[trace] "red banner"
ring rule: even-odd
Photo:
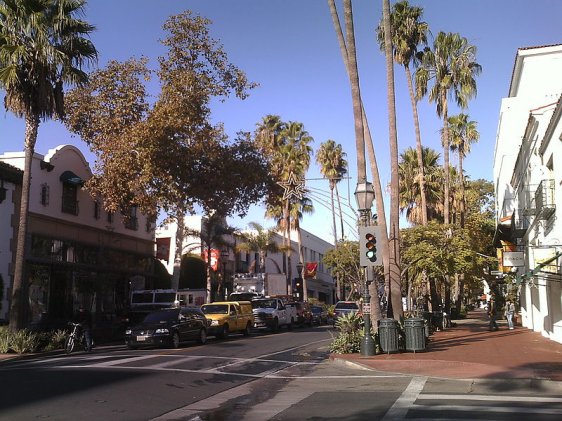
[[[217,271],[218,269],[218,263],[220,255],[220,251],[216,249],[211,249],[211,253],[210,264],[212,270]],[[209,262],[208,261],[207,249],[204,249],[203,256],[205,263]]]
[[[316,262],[306,262],[305,269],[304,277],[308,279],[309,278],[315,278],[317,273],[318,263]]]
[[[171,238],[169,237],[164,237],[162,238],[156,238],[156,258],[159,259],[164,260],[169,263],[170,248]]]

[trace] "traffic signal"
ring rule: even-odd
[[[382,260],[379,249],[380,245],[376,243],[380,236],[380,226],[360,226],[359,229],[360,255],[360,266],[365,267],[382,266]]]

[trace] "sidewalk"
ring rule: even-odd
[[[562,345],[524,327],[518,326],[513,330],[508,329],[505,321],[498,320],[500,329],[491,333],[488,329],[488,320],[484,310],[477,310],[469,313],[467,319],[455,320],[456,327],[436,332],[431,336],[426,350],[421,352],[407,352],[377,355],[372,357],[364,357],[358,354],[332,355],[331,359],[339,363],[357,365],[364,368],[377,371],[448,378],[501,378],[534,379],[562,381]]]

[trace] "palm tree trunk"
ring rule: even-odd
[[[423,161],[423,157],[421,135],[417,105],[414,92],[411,73],[409,67],[405,65],[406,78],[412,107],[414,122],[416,141],[416,147],[418,166],[418,180],[420,189],[421,203],[421,208],[422,225],[427,225],[427,206],[425,186],[425,175]]]
[[[302,236],[300,227],[301,226],[297,227],[297,238],[299,254],[299,261],[302,262],[303,266],[302,273],[297,276],[302,277],[303,289],[303,298],[302,296],[303,301],[308,301],[307,285],[307,281],[305,276],[303,275],[306,271],[306,262],[304,258],[304,255],[302,245]]]
[[[461,148],[459,148],[458,156],[459,162],[459,167],[460,189],[460,194],[461,198],[460,207],[460,224],[461,228],[464,228],[465,222],[465,212],[466,212],[465,208],[466,204],[465,195],[465,180],[463,172],[463,159],[462,155]]]
[[[390,257],[390,283],[391,287],[390,291],[393,310],[393,316],[397,319],[403,316],[400,267],[399,220],[399,189],[398,166],[398,149],[396,119],[395,94],[394,81],[394,63],[392,53],[392,44],[390,36],[385,36],[386,75],[387,77],[387,98],[389,129],[389,142],[391,161],[391,214],[390,218],[391,222],[390,239],[389,237],[390,247],[389,251]],[[391,34],[390,9],[390,4],[389,0],[383,0],[383,22],[385,34]]]
[[[29,202],[32,164],[40,121],[38,116],[26,116],[25,121],[25,152],[24,171],[22,183],[22,191],[20,207],[19,226],[17,234],[16,257],[12,290],[12,300],[10,308],[10,322],[9,327],[11,331],[16,331],[27,327],[29,320],[28,282],[25,275],[25,253],[26,249]]]
[[[292,297],[292,270],[291,253],[292,249],[291,245],[290,222],[289,204],[289,200],[287,199],[284,205],[284,214],[285,226],[287,253],[286,251],[287,257],[287,294]]]
[[[444,224],[447,225],[450,223],[450,200],[449,196],[450,184],[449,159],[449,144],[448,121],[448,116],[447,103],[445,93],[442,94],[443,112],[443,156],[444,164],[443,162],[444,174]]]
[[[336,182],[335,186],[336,198],[337,198],[339,213],[340,217],[341,233],[341,237],[342,239],[345,237],[344,228],[344,223],[342,210],[341,201],[339,194],[339,191]]]
[[[330,184],[331,204],[332,216],[333,228],[334,244],[337,245],[338,241],[336,223],[335,209],[334,196],[334,190],[335,184],[331,181],[330,180]]]
[[[389,280],[389,256],[388,241],[386,221],[383,196],[376,157],[366,114],[362,102],[361,104],[361,118],[363,123],[364,135],[367,137],[365,142],[370,163],[371,174],[373,179],[373,185],[375,192],[375,198],[378,216],[378,224],[381,228],[382,233],[381,244],[382,255],[384,267],[385,279]],[[350,74],[350,65],[348,52],[341,27],[334,0],[328,0],[329,5],[334,27],[339,43],[341,54],[349,77]],[[373,326],[377,326],[378,321],[381,317],[380,303],[377,294],[371,294],[371,319]],[[370,285],[376,289],[374,285]]]

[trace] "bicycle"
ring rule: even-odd
[[[69,322],[68,324],[72,327],[71,331],[68,337],[65,342],[65,350],[66,354],[72,353],[76,344],[82,344],[86,352],[90,352],[93,345],[93,341],[91,339],[89,346],[86,340],[85,334],[81,324],[77,323]]]

